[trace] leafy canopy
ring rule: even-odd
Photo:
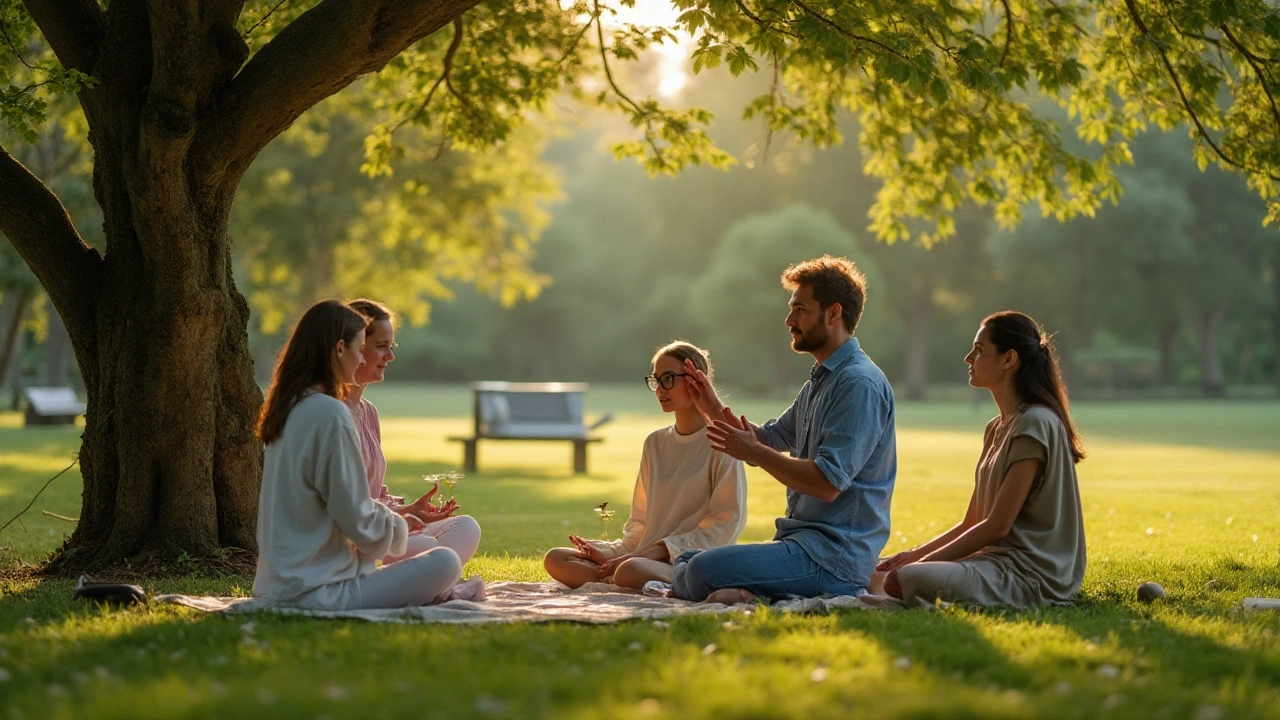
[[[629,87],[619,67],[637,61],[654,44],[687,42],[694,70],[726,65],[732,73],[761,72],[772,78],[768,91],[746,105],[745,115],[763,120],[771,132],[788,132],[822,146],[843,141],[837,120],[846,112],[858,117],[865,170],[884,182],[871,213],[871,231],[887,241],[917,237],[929,243],[954,233],[953,211],[967,198],[992,206],[999,221],[1012,226],[1031,202],[1058,219],[1094,214],[1102,202],[1119,197],[1115,168],[1131,161],[1130,142],[1148,126],[1189,128],[1197,161],[1243,174],[1268,207],[1270,223],[1280,219],[1280,112],[1275,90],[1280,57],[1280,7],[1268,0],[803,0],[673,0],[680,14],[668,27],[650,27],[628,20],[637,0],[522,1],[484,0],[442,30],[399,55],[371,81],[381,122],[366,142],[366,172],[386,175],[402,151],[397,135],[413,127],[443,148],[499,153],[518,128],[567,92],[627,114],[637,134],[612,148],[619,157],[635,157],[651,173],[674,173],[694,163],[726,168],[734,160],[705,133],[711,114],[698,107],[672,108]],[[52,96],[90,79],[64,69],[36,42],[36,29],[17,0],[0,0],[0,117],[11,132],[31,141]],[[303,16],[315,3],[246,2],[239,26],[253,52],[263,48],[279,30]],[[1052,103],[1067,111],[1068,123],[1055,119]]]

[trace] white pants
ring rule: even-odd
[[[384,557],[384,565],[390,565],[418,555],[428,550],[438,547],[448,548],[454,551],[463,565],[467,563],[477,550],[481,536],[481,531],[477,522],[470,516],[462,515],[427,524],[421,534],[409,535],[408,546],[405,555]]]
[[[436,547],[393,564],[385,565],[359,578],[358,605],[347,609],[390,609],[426,605],[446,594],[457,582],[461,574],[462,562],[453,550],[443,547]]]

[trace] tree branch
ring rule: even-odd
[[[872,38],[855,34],[838,25],[823,15],[809,7],[800,0],[790,0],[797,6],[820,23],[841,35],[853,40],[875,46],[905,62],[911,62],[907,57],[885,44]]]
[[[741,0],[735,0],[740,11],[762,30],[767,32],[773,30],[777,31],[793,38],[799,39],[799,36],[785,28],[776,28],[751,11],[751,9]]]
[[[1181,105],[1195,126],[1199,135],[1204,141],[1223,162],[1238,169],[1268,177],[1273,180],[1280,181],[1280,177],[1263,169],[1250,167],[1226,155],[1209,134],[1200,119],[1185,92],[1181,80],[1163,48],[1152,34],[1138,12],[1133,0],[1125,0],[1128,12],[1139,31],[1147,41],[1152,43],[1179,97]]]
[[[1268,98],[1272,114],[1276,124],[1277,134],[1280,134],[1280,107],[1277,106],[1277,102],[1271,86],[1270,73],[1265,71],[1259,63],[1259,59],[1240,43],[1225,24],[1220,29],[1231,45],[1243,55],[1257,77],[1264,93]]]
[[[105,12],[96,0],[24,0],[25,7],[34,20],[60,62],[65,68],[91,74],[96,63],[106,20]]]
[[[454,19],[454,34],[443,58],[443,68],[440,75],[433,84],[426,96],[415,112],[401,119],[390,131],[393,134],[406,124],[420,117],[426,110],[432,98],[442,83],[447,82],[451,72],[455,55],[460,46],[463,39],[463,26],[460,16]]]
[[[212,174],[212,180],[224,191],[236,183],[260,150],[308,109],[346,87],[360,76],[380,69],[408,46],[446,26],[480,0],[324,0],[285,27],[263,47],[219,93],[214,105],[201,121],[192,150],[195,164]]]
[[[96,337],[93,308],[102,260],[98,252],[84,243],[59,199],[36,177],[4,149],[0,147],[0,229],[23,258],[49,295],[73,338],[80,342]]]

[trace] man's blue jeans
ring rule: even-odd
[[[726,546],[703,551],[687,550],[680,554],[674,563],[673,593],[676,597],[698,601],[704,600],[712,591],[724,588],[742,588],[759,597],[772,598],[788,595],[811,597],[822,595],[860,595],[864,589],[838,578],[812,561],[795,541],[782,540],[769,542]]]

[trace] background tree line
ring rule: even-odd
[[[731,119],[753,87],[701,76],[687,93],[725,117],[711,128],[717,143],[745,161],[727,170],[693,167],[677,177],[654,180],[633,164],[617,162],[598,148],[626,130],[603,113],[579,109],[525,128],[498,153],[443,152],[425,141],[408,142],[397,173],[368,174],[364,143],[374,116],[360,94],[330,101],[270,145],[243,181],[231,227],[236,268],[254,312],[250,335],[260,379],[268,373],[283,329],[310,301],[334,295],[379,297],[403,315],[396,378],[441,381],[492,379],[633,381],[654,346],[680,336],[708,346],[728,386],[756,394],[790,394],[803,374],[805,360],[789,351],[781,325],[785,297],[776,280],[785,264],[828,251],[855,258],[870,277],[871,300],[859,334],[906,398],[962,383],[961,362],[977,322],[987,312],[1012,306],[1030,312],[1057,333],[1075,389],[1094,394],[1224,394],[1229,386],[1280,390],[1280,233],[1262,224],[1265,207],[1240,176],[1195,167],[1186,130],[1142,136],[1134,145],[1134,165],[1120,169],[1124,201],[1068,222],[1033,217],[1011,232],[997,227],[989,210],[965,205],[956,215],[955,236],[926,248],[918,241],[876,242],[864,231],[879,182],[865,175],[855,146],[815,149],[771,135],[761,124]],[[0,259],[9,382],[58,384],[68,373],[65,330],[46,306],[31,274],[8,248]],[[48,134],[32,153],[69,196],[89,204],[87,167],[68,138],[75,125]]]

